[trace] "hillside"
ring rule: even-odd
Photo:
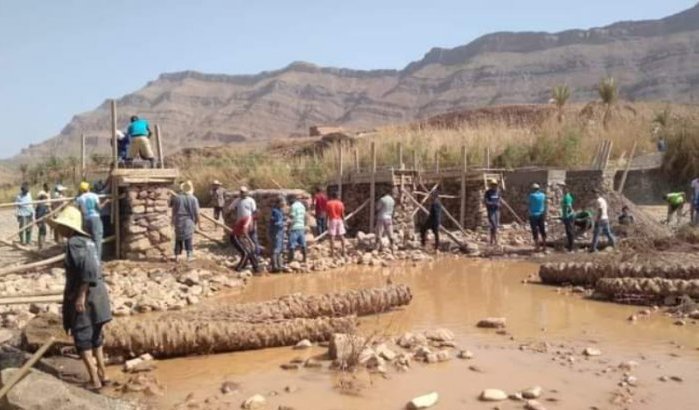
[[[566,83],[574,89],[573,101],[588,101],[596,98],[595,85],[604,76],[613,75],[620,85],[622,97],[629,100],[671,100],[675,102],[693,103],[699,100],[699,6],[660,20],[616,23],[606,27],[555,33],[498,33],[486,35],[466,45],[450,49],[436,48],[403,69],[366,71],[320,67],[307,63],[294,63],[280,70],[251,75],[204,74],[192,71],[164,74],[141,89],[119,99],[119,125],[125,127],[128,116],[137,113],[163,126],[165,151],[170,153],[185,147],[212,146],[241,142],[306,135],[310,126],[318,124],[337,125],[359,129],[385,124],[406,122],[460,109],[501,104],[546,103],[552,85]],[[26,162],[55,153],[60,146],[61,153],[78,152],[80,133],[88,134],[88,153],[109,150],[109,110],[106,102],[93,111],[75,116],[59,135],[41,144],[28,147],[13,162]]]

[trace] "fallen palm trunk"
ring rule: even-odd
[[[539,276],[544,283],[557,285],[564,284],[594,286],[599,279],[606,278],[647,278],[680,279],[688,280],[699,279],[699,266],[695,265],[639,264],[626,263],[614,264],[600,264],[589,262],[569,262],[565,263],[549,263],[540,265]]]
[[[347,291],[339,293],[319,295],[292,294],[272,301],[225,306],[212,306],[191,311],[184,311],[176,314],[177,318],[196,320],[204,319],[232,321],[250,323],[266,323],[296,318],[340,317],[354,315],[361,316],[385,312],[395,307],[406,305],[411,302],[412,296],[409,286],[400,284],[382,287]]]
[[[303,339],[314,341],[328,340],[333,333],[348,333],[355,329],[356,317],[305,319],[293,319],[272,323],[256,324],[222,321],[168,319],[162,318],[142,319],[130,318],[117,320],[106,327],[104,348],[109,354],[127,356],[149,353],[156,357],[173,357],[249,350],[292,345]]]
[[[597,292],[612,298],[631,295],[650,296],[661,298],[672,296],[679,296],[686,295],[692,298],[699,298],[699,280],[664,279],[658,278],[604,278],[597,281],[595,287]]]

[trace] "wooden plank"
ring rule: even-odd
[[[165,167],[165,161],[163,149],[162,145],[161,130],[160,125],[156,123],[155,128],[155,132],[156,142],[158,153],[159,164],[159,168],[164,169]]]
[[[369,232],[373,232],[375,219],[375,208],[376,194],[375,190],[376,180],[376,149],[375,142],[372,142],[370,150],[371,152],[371,161],[372,161],[370,189],[370,209],[369,228]]]
[[[436,189],[438,188],[439,184],[435,184],[428,192],[425,196],[419,203],[420,205],[424,205],[424,204],[429,198]],[[419,208],[417,208],[411,213],[411,218],[414,218],[417,213],[419,210]]]
[[[343,177],[343,149],[341,141],[338,145],[338,183],[337,181],[338,187],[338,197],[341,201],[342,197],[343,189],[342,185]]]
[[[440,173],[440,165],[439,150],[435,151],[434,159],[435,163],[435,173],[438,174]]]
[[[359,153],[358,148],[355,148],[354,151],[354,163],[355,171],[358,173],[360,169],[359,157]]]
[[[218,221],[213,218],[202,212],[200,212],[200,217],[202,217],[208,220],[218,226],[223,228],[226,233],[232,234],[233,230],[224,224]]]
[[[85,180],[87,176],[86,173],[86,138],[85,133],[81,134],[81,180]]]
[[[32,366],[42,358],[42,357],[54,343],[55,339],[52,335],[48,341],[41,346],[21,368],[15,371],[10,379],[7,383],[5,383],[0,391],[0,400],[27,374]],[[42,394],[39,391],[38,394]]]
[[[113,171],[111,175],[118,177],[145,177],[168,178],[175,178],[179,177],[179,170],[175,168],[154,169],[150,168],[122,168]]]
[[[0,298],[0,305],[14,305],[19,304],[42,303],[59,303],[63,301],[63,293],[51,295],[39,296],[20,296],[14,297]]]
[[[111,123],[112,145],[112,150],[113,168],[116,169],[118,168],[118,156],[117,133],[117,107],[116,102],[113,98],[110,102]]]
[[[466,146],[462,144],[461,151],[461,159],[462,171],[460,187],[460,210],[459,217],[460,225],[463,226],[465,221],[466,211],[466,190],[467,168],[467,155]]]
[[[620,182],[619,187],[617,192],[621,195],[623,194],[623,190],[627,179],[628,174],[630,170],[632,162],[634,158],[637,147],[637,141],[634,141],[634,143],[632,147],[631,153],[628,159]]]
[[[402,142],[399,142],[398,145],[398,168],[402,170],[405,169],[405,166],[403,158],[403,146]]]

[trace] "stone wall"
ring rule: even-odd
[[[678,186],[670,181],[660,168],[655,168],[651,169],[633,169],[629,171],[624,187],[623,194],[632,201],[637,204],[646,205],[658,204],[663,202],[663,196],[675,188],[682,191],[687,189],[687,186]],[[614,188],[618,189],[623,177],[623,169],[616,173],[614,180]]]
[[[607,190],[611,189],[612,182],[610,174],[599,170],[574,170],[567,172],[565,177],[566,183],[570,190],[574,198],[574,210],[579,211],[585,209],[594,210],[595,206],[594,202],[596,198],[593,189],[602,188]]]
[[[566,171],[539,169],[537,170],[517,170],[503,173],[503,177],[505,181],[505,189],[503,193],[503,198],[526,223],[528,219],[528,198],[531,192],[531,186],[535,183],[539,184],[547,195],[549,214],[549,219],[560,216],[560,204],[562,197],[562,191],[559,184],[565,181]],[[511,223],[517,220],[508,209],[503,209],[501,213],[501,223]]]
[[[476,178],[470,177],[466,180],[465,193],[466,191],[465,206],[464,229],[475,230],[487,223],[485,209],[483,204],[484,188],[484,183],[482,178]],[[453,177],[451,178],[445,178],[440,181],[440,194],[444,196],[441,200],[444,207],[458,222],[460,218],[461,206],[461,177]],[[457,226],[444,214],[442,223],[448,230],[458,230]],[[421,221],[426,217],[422,214]]]
[[[120,192],[126,196],[120,202],[121,244],[122,258],[132,260],[159,259],[170,256],[173,251],[174,232],[172,227],[169,209],[170,187],[159,184],[135,184],[122,187]]]

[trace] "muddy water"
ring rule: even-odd
[[[287,348],[160,361],[156,376],[165,384],[168,394],[157,405],[167,409],[193,392],[198,399],[215,395],[222,382],[229,380],[243,384],[236,406],[248,395],[282,391],[287,384],[299,387],[300,392],[270,399],[302,409],[401,408],[410,397],[437,389],[444,395],[444,408],[462,407],[467,404],[486,409],[472,399],[482,388],[495,387],[506,389],[522,388],[535,382],[565,393],[565,406],[552,406],[560,408],[583,408],[590,405],[589,389],[605,392],[594,399],[601,405],[607,403],[608,396],[618,381],[593,376],[593,369],[573,371],[546,358],[532,357],[517,350],[515,346],[528,341],[547,341],[577,345],[595,344],[622,357],[637,358],[641,353],[658,368],[664,365],[677,372],[699,374],[699,329],[696,325],[681,327],[673,326],[671,320],[659,316],[633,325],[624,319],[639,308],[585,300],[579,297],[558,294],[554,288],[521,283],[522,279],[537,271],[538,265],[531,263],[507,261],[478,261],[447,257],[428,264],[377,269],[353,268],[318,274],[256,278],[242,294],[220,297],[207,303],[234,303],[266,300],[294,292],[320,293],[383,285],[387,280],[410,285],[415,298],[408,307],[392,313],[361,319],[362,334],[390,334],[444,326],[455,333],[460,345],[475,351],[478,359],[489,369],[484,375],[469,371],[465,361],[455,361],[421,368],[388,380],[366,379],[363,384],[371,384],[358,396],[341,395],[333,387],[337,382],[327,370],[290,372],[279,370],[280,364],[300,355],[305,357],[324,352],[319,348],[301,353]],[[485,316],[505,316],[508,321],[508,331],[515,340],[473,326]],[[659,401],[663,395],[648,391],[644,408]],[[463,383],[469,380],[472,391],[465,392]],[[574,384],[585,385],[585,389],[573,388]],[[677,345],[685,346],[679,356]],[[675,402],[682,408],[684,402]]]

